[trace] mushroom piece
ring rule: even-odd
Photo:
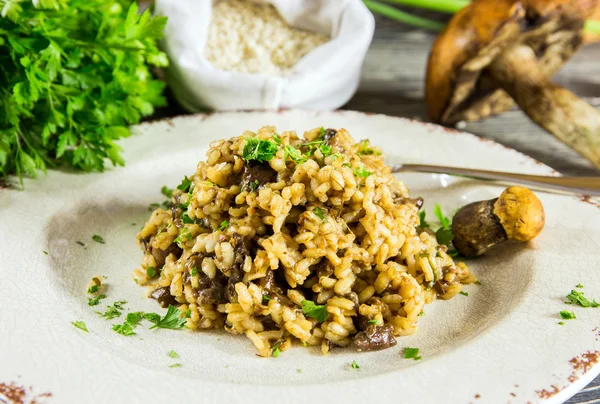
[[[583,28],[587,17],[596,9],[600,0],[474,0],[470,5],[458,12],[434,43],[428,62],[425,97],[429,116],[435,122],[451,125],[463,120],[471,121],[501,113],[513,107],[515,101],[531,119],[587,158],[600,168],[600,112],[571,92],[548,81],[583,43]]]
[[[508,240],[527,242],[539,235],[545,225],[545,215],[543,207],[540,201],[534,193],[528,189],[523,187],[514,186],[508,188],[497,198],[490,200],[471,203],[461,208],[454,217],[452,223],[452,231],[454,235],[453,245],[460,254],[466,257],[472,257],[481,255],[494,246]]]

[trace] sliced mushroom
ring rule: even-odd
[[[538,236],[545,225],[545,214],[541,202],[533,192],[525,187],[508,187],[499,197],[491,200],[471,203],[461,208],[454,217],[452,223],[452,231],[454,235],[453,245],[460,254],[466,257],[479,256],[494,246],[508,240],[527,242]]]
[[[436,41],[429,56],[426,87],[426,101],[429,115],[433,121],[449,125],[465,120],[473,121],[511,109],[515,101],[531,119],[600,167],[600,112],[571,92],[551,83],[550,79],[577,50],[583,42],[582,30],[586,19],[598,5],[598,0],[555,1],[533,0],[475,0],[457,14]]]

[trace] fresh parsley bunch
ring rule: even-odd
[[[103,171],[106,158],[116,165],[124,165],[120,147],[115,143],[119,139],[130,135],[128,125],[138,123],[141,117],[153,114],[154,107],[165,105],[165,99],[162,95],[165,84],[152,78],[150,66],[162,67],[168,64],[167,56],[157,48],[157,40],[162,38],[166,17],[151,17],[149,10],[139,15],[137,3],[127,0],[0,0],[0,175],[5,178],[12,174],[35,177],[38,170],[64,165],[85,171]]]

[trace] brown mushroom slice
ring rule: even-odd
[[[600,167],[600,155],[597,151],[600,139],[600,113],[588,104],[569,92],[550,83],[549,79],[572,56],[582,43],[582,30],[586,18],[597,4],[598,0],[555,1],[535,0],[501,0],[495,1],[475,0],[456,15],[435,42],[428,63],[425,97],[429,116],[435,122],[451,125],[463,120],[473,121],[511,109],[515,100],[531,118]],[[515,58],[527,52],[527,61],[521,62]],[[554,112],[554,107],[558,111],[547,119],[542,117]],[[545,114],[540,111],[546,105]]]
[[[484,253],[496,245],[508,240],[527,242],[538,236],[541,232],[545,223],[545,214],[541,202],[533,192],[526,188],[514,186],[508,188],[497,198],[490,200],[471,203],[461,208],[454,217],[452,223],[452,231],[454,235],[453,244],[459,253],[466,257],[478,256]]]

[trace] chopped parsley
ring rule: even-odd
[[[558,322],[559,325],[563,325],[566,324],[562,321]]]
[[[404,358],[406,359],[410,359],[419,360],[423,357],[419,356],[419,348],[414,348],[406,347],[404,351]]]
[[[351,368],[355,369],[359,369],[360,367],[355,360],[351,363]]]
[[[185,176],[180,185],[177,186],[177,189],[180,190],[185,193],[188,193],[192,185],[192,181],[186,176]]]
[[[366,170],[365,166],[363,166],[359,169],[360,168],[355,168],[354,170],[354,174],[362,178],[366,178],[373,174],[372,172]]]
[[[191,218],[189,216],[187,212],[183,212],[180,218],[183,224],[192,224],[196,222]]]
[[[278,347],[273,350],[272,355],[273,357],[278,358],[281,352],[279,347]]]
[[[474,282],[476,285],[484,285],[478,280]]]
[[[156,269],[153,267],[148,267],[146,270],[147,276],[150,278],[154,278],[156,274]]]
[[[374,154],[381,155],[381,152],[377,152],[373,149],[368,147],[370,145],[368,140],[363,140],[357,144],[358,146],[357,154],[362,155],[372,155]]]
[[[338,153],[335,153],[331,155],[332,159],[335,161],[339,158],[343,158],[342,154]]]
[[[351,167],[350,163],[345,163],[341,165],[344,167],[346,167],[351,168]]]
[[[273,142],[274,140],[275,144],[280,145],[282,144],[282,140],[280,136],[276,133],[274,133],[273,136]]]
[[[438,242],[440,244],[449,246],[453,240],[454,236],[451,229],[451,223],[450,219],[446,217],[443,213],[441,208],[439,204],[436,204],[433,210],[435,215],[439,221],[442,227],[437,230],[435,234]]]
[[[126,322],[122,324],[117,324],[113,325],[112,330],[124,336],[129,336],[136,335],[136,334],[133,330],[133,326],[127,322]]]
[[[187,320],[192,313],[188,310],[185,314],[180,310],[173,305],[169,305],[167,312],[164,317],[160,317],[160,315],[153,313],[145,313],[142,317],[154,323],[154,325],[149,329],[159,328],[174,329],[178,329],[183,328]]]
[[[97,312],[98,314],[108,320],[111,320],[117,317],[120,317],[122,313],[123,307],[123,305],[127,303],[127,302],[123,300],[124,301],[118,301],[114,302],[112,306],[108,306],[105,311],[104,313]]]
[[[375,319],[371,319],[373,320],[369,320],[368,323],[368,324],[372,324],[379,325],[379,321]]]
[[[469,296],[468,292],[464,291],[460,291],[459,293],[464,296]]]
[[[566,311],[568,310],[564,310],[559,312],[560,316],[562,319],[576,319],[576,317],[574,313],[572,312]]]
[[[260,184],[258,180],[256,180],[254,181],[249,183],[248,186],[249,191],[252,192],[256,191],[258,188]]]
[[[274,143],[267,140],[260,139],[256,138],[247,138],[246,143],[243,150],[242,157],[244,160],[249,161],[267,162],[273,159],[278,150],[278,146]]]
[[[168,354],[168,356],[175,359],[180,358],[179,354],[173,350],[170,350]]]
[[[174,243],[176,243],[182,248],[183,248],[181,244],[184,242],[184,237],[187,241],[192,240],[192,236],[191,232],[189,228],[184,226],[181,230],[178,236],[175,238]]]
[[[105,244],[105,240],[99,235],[95,234],[92,236],[92,240],[96,242],[101,244]]]
[[[430,226],[430,225],[426,220],[426,211],[424,210],[419,212],[419,227],[422,229],[429,228]]]
[[[293,146],[289,145],[285,146],[284,147],[285,156],[284,159],[287,160],[289,159],[298,164],[301,164],[307,161],[308,159],[307,157],[303,155],[300,151]]]
[[[159,208],[160,206],[160,204],[158,203],[151,203],[148,207],[148,211],[153,211]]]
[[[218,230],[222,230],[221,231],[225,229],[229,226],[229,221],[225,220],[223,221],[222,221],[218,229]]]
[[[176,363],[168,366],[170,367],[168,368],[177,368],[182,367],[182,364],[180,363]]]
[[[191,271],[191,276],[197,276],[198,272],[198,268],[197,267],[193,267]]]
[[[87,333],[88,333],[88,330],[86,325],[85,322],[81,321],[76,321],[72,322],[72,325],[81,330]]]
[[[318,207],[314,209],[313,208],[313,213],[322,220],[324,220],[325,216],[325,212],[322,208]]]
[[[101,300],[106,298],[106,295],[102,294],[100,295],[99,295],[95,298],[88,298],[88,305],[91,306],[95,306],[99,304]]]
[[[48,252],[46,251],[41,251],[46,255],[48,255]]]
[[[584,288],[584,286],[583,285],[579,283],[579,284],[576,285],[576,288]]]
[[[161,192],[165,197],[170,198],[172,197],[173,192],[174,191],[166,186],[164,186],[161,188]]]
[[[297,374],[298,373],[301,373],[303,371],[300,369],[296,369]]]
[[[268,303],[271,299],[269,296],[265,295],[263,295],[262,298],[262,303],[263,305],[267,305]]]
[[[443,228],[448,229],[450,228],[451,224],[451,223],[450,219],[445,216],[444,215],[441,208],[439,204],[436,204],[433,210],[434,213],[437,218],[441,224]]]
[[[422,311],[417,315],[420,317],[425,315],[425,311],[424,310]]]
[[[333,149],[332,148],[332,147],[323,142],[324,143],[320,144],[318,148],[321,153],[322,153],[324,157],[331,155]]]
[[[91,286],[90,286],[87,291],[88,294],[93,294],[98,292],[100,286],[96,284]]]
[[[303,300],[301,303],[302,309],[304,313],[307,317],[316,319],[320,324],[329,318],[329,314],[326,309],[326,305],[317,305],[312,301],[307,300]]]
[[[600,303],[597,302],[595,298],[593,301],[588,300],[584,295],[584,293],[576,290],[572,290],[570,294],[566,298],[573,304],[575,304],[585,308],[589,308],[590,307],[595,308],[600,307]]]
[[[76,241],[77,244],[83,247],[87,246],[86,245],[86,244],[80,241]]]

